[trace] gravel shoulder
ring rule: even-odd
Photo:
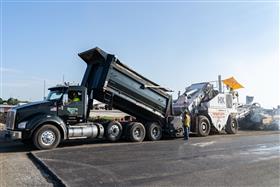
[[[42,173],[40,169],[30,160],[26,153],[9,153],[7,154],[1,153],[0,160],[0,181],[1,181],[0,185],[1,187],[5,187],[30,186],[54,186],[52,182],[48,180],[48,176],[44,173]]]
[[[31,160],[27,154],[33,149],[30,147],[23,146],[23,144],[18,142],[9,142],[4,140],[4,132],[3,134],[4,125],[0,123],[0,187],[7,187],[30,186],[45,186],[47,187],[52,186],[56,186],[56,184],[47,173],[43,172],[42,168]]]

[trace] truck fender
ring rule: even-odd
[[[36,129],[46,123],[54,124],[60,130],[61,134],[63,140],[67,139],[67,129],[66,125],[63,120],[59,117],[54,115],[44,114],[42,115],[38,115],[33,118],[29,121],[28,120],[27,126],[26,128],[30,130],[29,137],[27,138],[31,138],[32,135]]]

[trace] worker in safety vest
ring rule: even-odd
[[[77,102],[81,101],[76,91],[73,91],[70,96],[70,102]]]
[[[76,95],[74,95],[74,97],[73,101],[75,102],[79,102],[80,100],[80,98]]]
[[[182,120],[183,120],[184,136],[184,140],[188,140],[189,139],[189,135],[191,120],[190,112],[189,112],[187,108],[183,113]]]

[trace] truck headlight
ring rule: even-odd
[[[25,129],[26,127],[27,121],[25,121],[20,123],[19,122],[18,127],[20,129]]]

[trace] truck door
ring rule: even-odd
[[[62,104],[59,108],[58,111],[58,115],[64,120],[66,124],[73,125],[83,121],[84,117],[84,101],[85,97],[83,97],[84,93],[83,94],[84,91],[83,90],[73,89],[69,88],[67,92],[63,95],[63,100]]]

